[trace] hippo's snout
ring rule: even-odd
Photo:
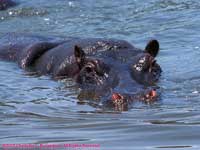
[[[146,92],[134,94],[134,95],[121,94],[117,93],[113,93],[111,98],[111,102],[115,109],[120,111],[124,111],[128,110],[129,104],[130,106],[133,102],[138,100],[145,103],[151,103],[155,101],[157,99],[158,95],[157,91],[154,89],[153,89],[146,91]]]

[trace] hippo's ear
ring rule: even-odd
[[[75,44],[74,51],[74,55],[77,63],[79,64],[83,63],[83,62],[85,59],[85,53],[82,49],[82,48],[76,45]]]
[[[159,51],[159,42],[156,40],[153,40],[149,41],[145,48],[145,52],[149,53],[151,56],[156,57]]]

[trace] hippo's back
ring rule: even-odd
[[[25,48],[31,45],[38,44],[36,43],[49,42],[59,42],[64,41],[64,38],[59,37],[55,37],[51,38],[52,37],[47,37],[31,34],[8,33],[0,37],[0,58],[5,60],[9,60],[16,61],[19,56]]]
[[[16,5],[16,3],[14,1],[10,0],[0,0],[0,10],[4,10],[8,8]]]

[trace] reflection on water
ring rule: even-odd
[[[111,1],[104,0],[100,1],[94,0],[79,1],[57,0],[56,2],[52,0],[42,0],[38,1],[30,0],[19,0],[20,5],[9,9],[0,13],[0,35],[11,31],[16,32],[25,32],[36,33],[46,35],[56,35],[90,37],[102,37],[124,39],[129,41],[139,47],[144,48],[146,42],[151,38],[155,38],[159,40],[161,47],[161,51],[157,60],[164,70],[159,85],[161,88],[161,100],[153,104],[148,105],[139,103],[134,105],[132,109],[127,112],[117,112],[112,110],[102,109],[95,103],[84,101],[78,101],[77,97],[80,91],[72,81],[62,81],[56,82],[45,76],[38,76],[33,73],[29,74],[19,69],[16,64],[0,61],[0,143],[91,143],[97,143],[104,149],[124,149],[128,150],[137,149],[199,149],[200,129],[200,72],[199,67],[200,57],[200,46],[199,42],[200,36],[200,19],[199,14],[200,2],[196,0],[153,0],[145,1],[133,0]]]

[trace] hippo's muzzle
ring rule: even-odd
[[[136,101],[140,101],[146,103],[150,103],[154,102],[158,98],[158,94],[156,90],[154,89],[150,89],[152,90],[147,90],[147,91],[131,95],[115,93],[112,94],[109,104],[109,106],[111,105],[115,110],[120,111],[127,111],[129,106],[132,106],[129,104],[131,104]]]

